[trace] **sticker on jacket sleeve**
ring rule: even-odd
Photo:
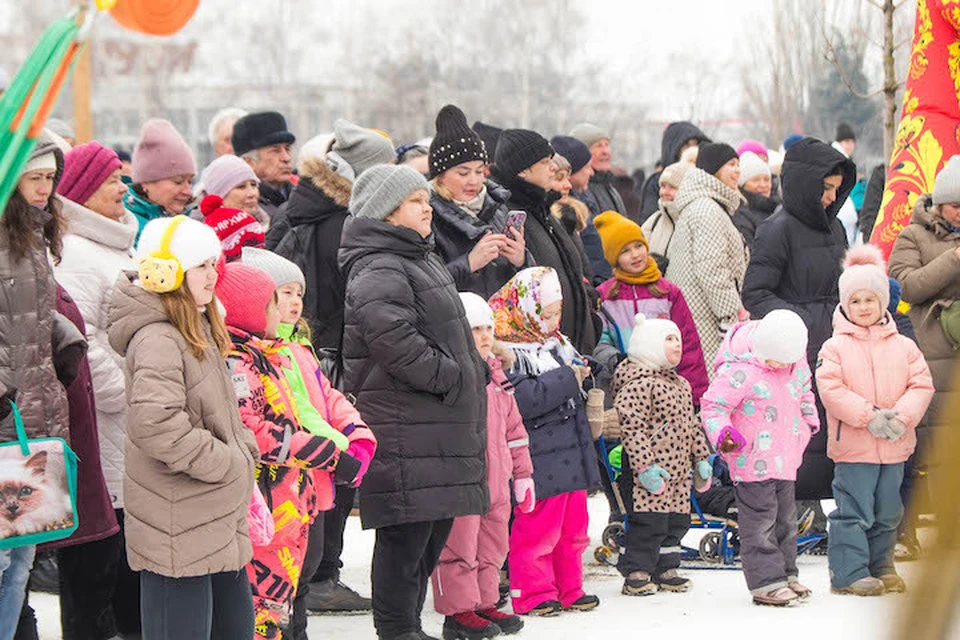
[[[232,375],[231,377],[237,398],[240,399],[249,398],[251,394],[250,386],[245,374],[241,373]]]

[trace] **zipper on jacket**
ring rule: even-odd
[[[839,441],[842,427],[842,421],[838,419],[838,426],[837,430],[836,441]]]

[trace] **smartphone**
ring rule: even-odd
[[[507,215],[504,227],[504,233],[512,235],[509,230],[513,230],[520,236],[522,236],[526,217],[526,212],[522,210],[510,210]]]

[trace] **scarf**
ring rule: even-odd
[[[615,278],[621,282],[638,285],[652,284],[657,282],[662,278],[662,274],[656,261],[652,255],[648,255],[647,263],[643,271],[638,274],[633,274],[626,271],[617,266],[613,267],[613,273]]]
[[[490,299],[489,303],[494,312],[495,336],[512,349],[517,356],[517,361],[513,367],[522,373],[535,376],[557,368],[563,364],[568,365],[580,357],[577,351],[559,330],[549,333],[541,315],[545,307],[562,300],[559,278],[555,270],[549,267],[532,267],[521,271],[512,278]]]
[[[484,205],[487,193],[486,185],[483,185],[477,196],[467,202],[454,201],[460,208],[473,217],[478,217],[482,210]]]
[[[240,357],[247,355],[252,359],[254,369],[264,388],[269,389],[277,386],[283,391],[283,395],[291,400],[289,406],[282,406],[282,398],[275,398],[280,404],[274,406],[270,398],[266,399],[278,416],[290,411],[298,425],[301,423],[299,412],[291,389],[286,377],[277,367],[284,368],[290,366],[289,358],[283,352],[285,346],[282,340],[267,340],[246,332],[230,327],[229,332],[233,346],[231,354]]]

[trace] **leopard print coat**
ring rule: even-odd
[[[623,445],[634,474],[641,472],[656,463],[670,474],[663,493],[655,496],[635,480],[633,488],[633,512],[690,513],[691,469],[695,462],[707,459],[710,453],[705,434],[694,411],[690,384],[672,369],[654,369],[629,358],[621,363],[616,370],[613,385],[616,408],[620,417]]]

